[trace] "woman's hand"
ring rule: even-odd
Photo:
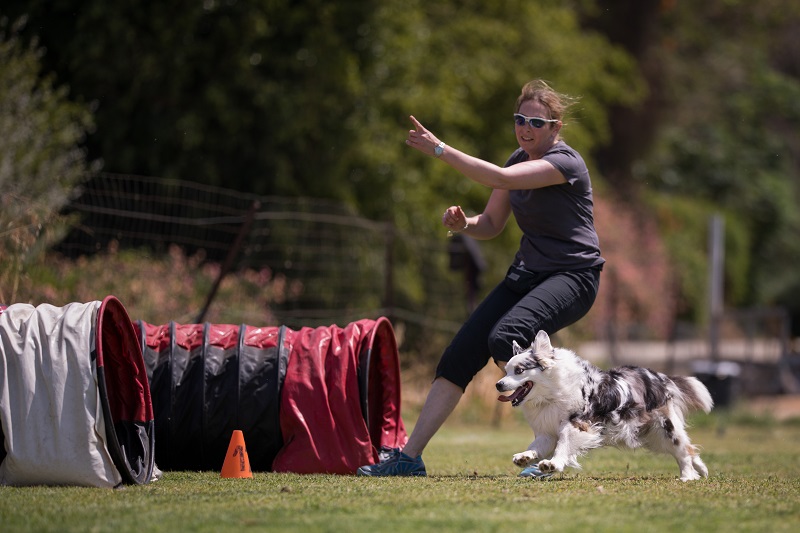
[[[440,140],[422,125],[414,116],[410,116],[411,121],[415,124],[415,129],[409,131],[406,144],[418,150],[427,155],[433,156],[435,153],[435,148],[440,144]]]
[[[468,225],[466,215],[460,206],[450,206],[444,213],[442,219],[443,225],[451,232],[455,233],[463,231],[467,228]]]

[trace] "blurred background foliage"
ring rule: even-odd
[[[43,52],[35,38],[24,44],[17,35],[22,22],[12,25],[3,20],[0,24],[0,301],[15,301],[21,273],[32,260],[40,256],[65,233],[68,221],[60,213],[79,184],[86,179],[86,173],[97,169],[97,165],[89,163],[83,144],[94,126],[90,107],[70,101],[66,87],[55,87],[54,75],[42,73],[40,62]]]
[[[433,4],[416,0],[171,0],[160,2],[84,0],[5,0],[0,8],[0,176],[2,253],[0,299],[22,301],[37,298],[14,289],[22,263],[46,248],[38,233],[59,211],[80,181],[98,170],[193,181],[262,195],[309,196],[342,201],[364,217],[392,223],[401,231],[422,237],[441,236],[440,213],[454,203],[475,214],[484,207],[489,191],[464,179],[445,165],[407,149],[403,144],[411,113],[447,143],[501,165],[515,147],[510,117],[521,85],[538,76],[578,99],[567,120],[563,136],[586,158],[593,176],[601,241],[609,264],[609,285],[627,302],[627,313],[650,319],[652,334],[664,335],[674,320],[706,320],[707,220],[716,211],[726,215],[726,303],[730,306],[784,305],[793,312],[795,330],[800,329],[798,174],[800,164],[800,50],[793,42],[800,27],[800,4],[791,0],[708,0],[700,3],[681,0],[442,0]],[[499,238],[481,245],[493,268],[491,286],[508,264],[520,233],[512,226]],[[402,248],[397,254],[399,285],[408,286],[408,299],[424,285],[424,256]],[[10,242],[11,227],[31,226],[29,242]],[[604,303],[596,313],[610,313]]]

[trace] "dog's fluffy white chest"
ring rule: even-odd
[[[557,404],[548,404],[542,405],[531,402],[526,402],[521,407],[525,418],[536,435],[557,435],[560,427],[565,418],[564,410]]]

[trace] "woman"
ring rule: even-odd
[[[469,382],[486,365],[490,355],[501,368],[513,355],[512,342],[528,347],[538,331],[543,329],[550,335],[582,318],[594,303],[603,263],[594,226],[592,190],[588,170],[581,156],[560,138],[562,122],[569,100],[539,79],[525,84],[517,101],[514,117],[515,133],[519,147],[502,168],[464,153],[443,143],[412,116],[414,128],[408,132],[407,145],[448,164],[469,179],[493,189],[482,214],[468,218],[459,206],[449,206],[442,218],[443,225],[453,232],[460,232],[477,239],[492,239],[503,230],[512,212],[523,233],[519,248],[505,278],[476,309],[454,338],[440,360],[432,386],[414,429],[403,449],[383,450],[381,463],[360,467],[357,474],[370,476],[427,475],[421,455],[424,448],[455,408]]]

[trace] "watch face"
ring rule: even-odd
[[[442,144],[440,144],[436,146],[434,152],[435,156],[438,157],[442,155],[444,150],[444,148]]]

